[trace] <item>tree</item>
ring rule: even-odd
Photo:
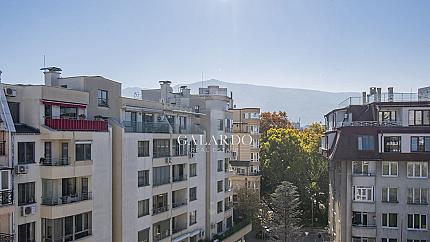
[[[298,192],[296,187],[290,182],[285,181],[278,185],[273,194],[271,194],[271,208],[273,212],[271,219],[274,231],[279,237],[286,241],[296,232],[300,229],[301,219],[300,201]]]
[[[264,134],[267,131],[272,128],[295,128],[292,124],[288,119],[287,113],[285,112],[280,111],[278,112],[262,112],[260,116],[260,132]]]
[[[236,194],[237,194],[237,202],[234,207],[235,217],[240,218],[248,219],[252,222],[254,230],[258,231],[261,226],[260,218],[261,214],[261,209],[260,194],[258,190],[252,189],[248,189],[245,187],[238,190]]]

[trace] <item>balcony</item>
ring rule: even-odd
[[[14,242],[14,235],[10,234],[2,233],[0,233],[0,242]]]
[[[186,181],[187,179],[187,175],[177,175],[179,176],[174,176],[172,179],[173,183],[174,182]]]
[[[174,228],[172,230],[172,235],[178,233],[187,229],[187,226],[185,225],[181,225],[183,226],[174,226]]]
[[[229,228],[229,229],[221,234],[217,235],[214,236],[214,239],[218,239],[219,241],[228,242],[234,242],[239,240],[242,238],[252,230],[252,226],[251,222],[247,220],[244,220],[233,224],[233,227]]]
[[[40,162],[41,160],[40,165],[45,166],[65,166],[70,165],[70,162],[71,158],[69,157],[63,157],[61,158],[42,158],[41,157]]]
[[[88,193],[76,194],[65,196],[60,196],[56,195],[50,196],[42,196],[42,205],[53,206],[67,204],[83,201],[90,200],[92,199],[92,194],[93,193],[89,192]]]
[[[166,122],[141,122],[127,121],[123,121],[122,123],[125,130],[125,132],[142,133],[170,133],[170,124]]]
[[[108,122],[105,120],[99,120],[77,119],[55,118],[48,117],[45,117],[45,125],[53,129],[63,131],[94,131],[99,132],[108,131]]]
[[[165,212],[169,210],[169,206],[167,204],[166,206],[155,208],[153,208],[153,215],[154,215]]]
[[[164,230],[166,231],[163,231],[157,234],[154,234],[153,239],[154,242],[157,241],[163,240],[164,239],[170,236],[170,231],[168,230]]]
[[[0,191],[0,207],[4,206],[8,206],[13,204],[13,191],[11,190],[7,190],[3,191]]]
[[[336,124],[336,128],[343,127],[398,127],[402,125],[400,121],[344,121]]]
[[[225,211],[227,211],[233,208],[233,202],[226,202],[224,208]]]
[[[182,207],[187,205],[187,201],[186,200],[184,201],[176,201],[172,203],[172,207],[173,209]]]

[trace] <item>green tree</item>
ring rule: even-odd
[[[301,214],[299,194],[298,195],[297,189],[292,183],[285,181],[280,184],[270,196],[271,200],[271,208],[273,212],[271,219],[274,231],[279,237],[285,241],[292,237],[292,235],[300,229],[301,225]]]
[[[260,220],[262,208],[260,198],[260,194],[258,190],[252,189],[242,188],[237,191],[237,201],[234,206],[235,217],[249,219],[253,225],[253,229],[257,231],[261,229],[261,224]]]

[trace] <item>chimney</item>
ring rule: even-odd
[[[388,87],[388,102],[393,102],[394,100],[394,92],[393,87]]]
[[[377,97],[376,101],[379,102],[381,102],[382,94],[381,88],[377,88]]]
[[[42,70],[44,74],[45,84],[47,86],[58,86],[58,80],[60,77],[60,76],[62,69],[57,67],[45,67],[47,68],[43,68],[39,69]]]
[[[362,93],[362,102],[363,104],[367,104],[367,95],[365,91],[363,92]]]
[[[169,103],[170,96],[173,90],[171,86],[170,87],[171,81],[165,80],[161,80],[160,82],[159,80],[160,86],[160,93],[161,93],[160,97],[160,101],[163,103]]]
[[[185,85],[180,87],[181,94],[185,97],[189,97],[190,95],[190,89]]]

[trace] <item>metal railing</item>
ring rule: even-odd
[[[187,175],[182,175],[180,176],[174,176],[172,179],[173,182],[178,182],[187,180]]]
[[[13,203],[13,190],[12,189],[8,190],[0,191],[0,207],[2,206],[6,206],[14,204]]]
[[[145,133],[169,133],[170,131],[170,124],[167,122],[141,122],[127,121],[123,121],[122,123],[126,132]]]
[[[169,206],[167,204],[166,206],[155,208],[153,208],[153,215],[165,212],[169,210]]]
[[[159,241],[170,236],[170,231],[168,230],[164,230],[166,231],[163,231],[158,234],[154,234],[153,239],[155,241]]]
[[[187,229],[187,228],[186,224],[184,227],[184,225],[182,226],[177,226],[179,227],[174,226],[174,228],[172,230],[172,234],[174,234],[178,233]]]
[[[71,157],[63,157],[59,158],[41,158],[40,161],[40,165],[45,166],[65,166],[70,165]]]
[[[186,205],[187,205],[187,200],[183,201],[177,201],[172,203],[172,208],[177,208],[182,207]]]
[[[375,176],[375,173],[367,172],[360,172],[362,173],[358,172],[354,172],[353,171],[352,176],[363,177],[371,177]]]
[[[45,117],[45,125],[51,128],[56,130],[67,131],[107,131],[108,129],[108,122],[105,120],[94,120],[74,118],[59,118]]]
[[[339,127],[367,127],[371,126],[376,127],[397,127],[402,125],[400,121],[344,121],[342,122],[338,122],[336,125],[337,129]]]
[[[67,204],[88,200],[92,200],[92,192],[88,192],[88,193],[75,194],[64,196],[57,195],[47,196],[42,196],[42,204],[44,205],[53,206]]]
[[[368,96],[364,103],[363,101],[363,97],[349,97],[344,100],[338,104],[339,109],[340,108],[345,107],[352,105],[362,105],[366,103],[381,102],[409,102],[426,101],[430,101],[430,99],[426,96],[419,96],[418,93],[381,93],[381,97],[377,94],[373,94]]]
[[[13,234],[1,233],[0,234],[0,242],[13,242],[14,240],[14,236]]]

